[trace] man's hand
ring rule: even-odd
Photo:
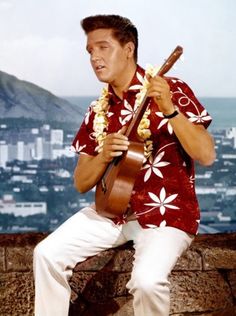
[[[105,139],[104,142],[102,149],[100,153],[104,161],[108,163],[112,161],[114,157],[117,157],[122,155],[124,151],[128,150],[129,142],[127,137],[122,134],[126,131],[126,127],[123,127],[119,132],[115,133],[108,134]]]
[[[171,96],[170,89],[169,85],[166,80],[159,76],[154,76],[156,77],[151,77],[149,81],[149,85],[148,89],[147,94],[149,97],[153,97],[155,102],[157,103],[161,112],[166,115],[172,114],[175,111],[174,106],[171,100]]]

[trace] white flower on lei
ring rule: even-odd
[[[148,161],[143,168],[143,169],[147,169],[147,170],[144,177],[144,182],[147,182],[150,177],[152,173],[152,172],[157,176],[161,178],[163,178],[163,175],[159,169],[160,168],[169,165],[170,163],[165,161],[161,161],[165,153],[165,151],[163,151],[157,155],[153,161],[152,155]]]
[[[164,187],[163,186],[160,192],[160,196],[159,197],[153,193],[152,192],[148,192],[149,196],[153,201],[152,203],[146,203],[145,205],[149,206],[153,206],[152,208],[145,212],[146,214],[155,208],[159,207],[161,215],[164,215],[166,210],[166,208],[174,209],[178,209],[180,208],[176,206],[169,203],[171,202],[176,198],[178,194],[174,194],[167,197],[166,196],[166,192]]]
[[[211,118],[207,113],[206,109],[205,109],[200,113],[198,115],[191,112],[187,112],[185,113],[189,116],[189,120],[192,122],[201,123],[211,120]]]
[[[162,112],[155,112],[155,113],[158,117],[163,118],[157,128],[158,129],[160,129],[163,125],[167,124],[167,129],[170,135],[171,134],[173,133],[173,129],[170,123],[169,124],[169,120],[168,118],[164,118],[164,116]]]
[[[147,81],[146,76],[143,77],[140,73],[136,72],[138,73],[136,74],[138,81],[139,79],[140,84],[137,84],[129,87],[129,90],[139,90],[145,88],[143,87],[147,88],[148,83],[148,79]],[[147,74],[147,69],[146,72]]]

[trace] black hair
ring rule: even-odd
[[[134,58],[137,63],[138,51],[138,33],[137,29],[133,23],[127,18],[117,15],[95,15],[93,16],[89,16],[85,18],[81,21],[81,25],[86,34],[92,31],[99,29],[112,29],[113,35],[116,40],[123,46],[125,44],[129,42],[133,42],[135,47],[134,52]]]

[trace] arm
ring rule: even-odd
[[[215,154],[214,143],[212,136],[208,132],[202,125],[196,125],[189,121],[183,114],[179,113],[178,115],[174,117],[169,119],[169,121],[172,126],[175,133],[185,151],[188,153],[191,158],[197,161],[201,164],[206,166],[210,165],[214,162],[215,158]],[[150,79],[150,85],[148,89],[148,96],[153,97],[155,101],[164,115],[168,115],[174,112],[174,106],[171,100],[170,89],[168,84],[166,80],[158,76]]]
[[[103,148],[101,152],[97,155],[93,156],[81,154],[78,160],[77,165],[74,171],[74,184],[76,188],[79,192],[83,193],[88,191],[95,186],[100,179],[104,173],[108,165],[113,159],[115,157],[122,155],[128,148],[129,143],[126,136],[122,135],[122,129],[120,132],[116,133],[109,134],[104,141]]]
[[[188,153],[191,158],[197,161],[202,165],[207,166],[211,165],[215,159],[215,155],[214,142],[212,137],[204,127],[203,125],[196,125],[189,121],[183,114],[179,113],[178,115],[170,119],[169,120],[171,124],[176,135],[185,151]]]

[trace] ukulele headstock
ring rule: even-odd
[[[181,46],[177,46],[167,59],[165,61],[159,70],[157,74],[160,76],[162,76],[168,72],[172,67],[178,59],[179,59],[183,52],[183,48]]]

